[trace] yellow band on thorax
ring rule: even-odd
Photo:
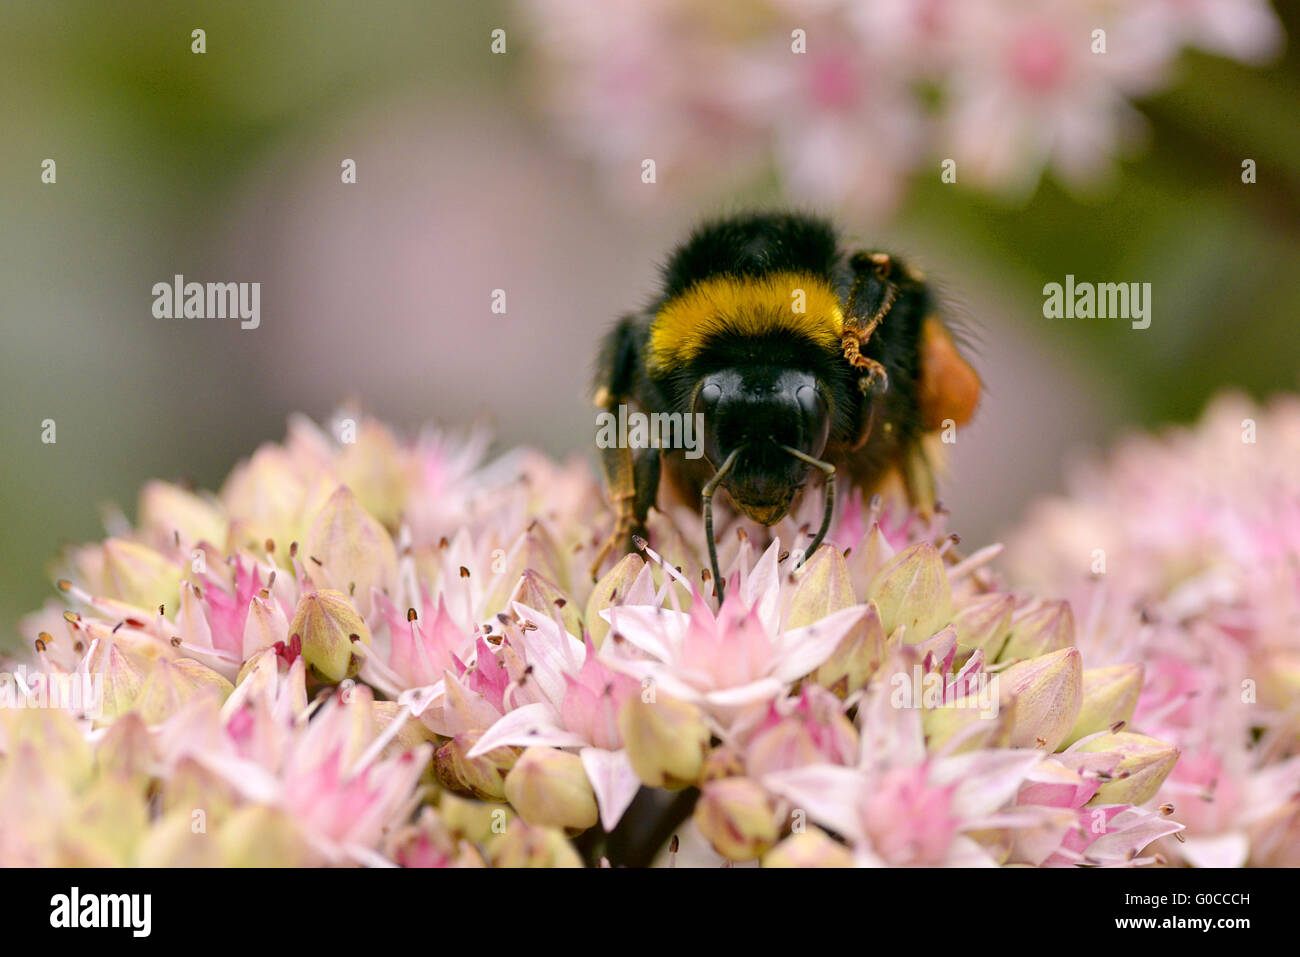
[[[808,273],[778,272],[760,277],[722,275],[703,280],[667,302],[654,317],[650,331],[650,361],[652,368],[668,369],[697,357],[709,340],[723,334],[745,337],[780,331],[790,332],[824,348],[837,348],[844,323],[840,298],[824,278]]]

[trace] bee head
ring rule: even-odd
[[[702,378],[695,392],[693,411],[703,414],[705,455],[716,470],[735,452],[740,452],[721,483],[737,507],[751,519],[769,526],[787,514],[795,494],[807,480],[809,465],[782,446],[788,447],[814,459],[820,457],[827,443],[832,417],[823,387],[812,374],[792,369],[760,367],[718,369]]]

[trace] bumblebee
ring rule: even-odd
[[[702,415],[703,455],[665,446],[635,450],[622,441],[601,449],[601,465],[618,521],[591,570],[594,578],[614,547],[631,548],[660,492],[700,506],[718,599],[724,597],[712,521],[713,496],[721,489],[740,513],[765,526],[784,518],[811,478],[819,477],[825,489],[823,520],[803,559],[819,547],[831,523],[837,481],[871,494],[897,474],[912,505],[929,512],[936,502],[933,469],[922,440],[930,433],[964,424],[974,412],[981,392],[980,378],[958,350],[937,309],[937,298],[921,273],[887,252],[847,249],[830,221],[799,212],[757,212],[718,219],[701,225],[668,257],[659,291],[646,310],[623,316],[604,339],[597,366],[596,407],[613,415],[632,407],[646,414]]]

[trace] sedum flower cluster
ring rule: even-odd
[[[588,574],[613,518],[586,462],[558,464],[525,449],[486,463],[482,436],[400,438],[375,420],[356,416],[325,430],[296,417],[283,444],[263,445],[212,495],[157,481],[143,487],[135,524],[113,520],[109,539],[67,551],[57,573],[59,598],[21,622],[26,651],[7,663],[0,720],[0,863],[7,865],[189,865],[622,866],[640,843],[662,864],[797,866],[1137,865],[1168,859],[1155,844],[1183,831],[1181,798],[1159,803],[1183,746],[1167,709],[1145,699],[1143,663],[1094,652],[1080,640],[1069,604],[1005,592],[989,567],[997,547],[962,557],[944,522],[850,499],[825,545],[803,561],[810,525],[798,514],[767,531],[738,519],[721,529],[720,561],[729,586],[719,606],[704,568],[700,519],[687,509],[652,515],[649,544]]]
[[[1090,662],[1142,668],[1136,721],[1182,750],[1182,757],[1156,798],[1175,804],[1187,831],[1161,849],[1167,858],[1199,866],[1300,866],[1300,471],[1300,400],[1290,395],[1265,407],[1229,394],[1212,403],[1196,426],[1128,439],[1105,461],[1082,465],[1072,473],[1069,497],[1042,502],[1010,540],[1009,566],[1019,582],[1069,597],[1081,616],[1077,645]]]

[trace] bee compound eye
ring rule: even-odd
[[[830,418],[827,404],[821,391],[811,384],[803,384],[796,390],[795,396],[799,406],[802,419],[802,450],[814,456],[821,455],[829,436]]]
[[[805,416],[811,418],[817,416],[824,407],[825,403],[817,389],[811,385],[806,384],[799,387],[796,393],[796,397]]]
[[[709,382],[701,389],[696,405],[704,410],[712,410],[717,406],[722,396],[722,389],[720,385],[714,382]]]

